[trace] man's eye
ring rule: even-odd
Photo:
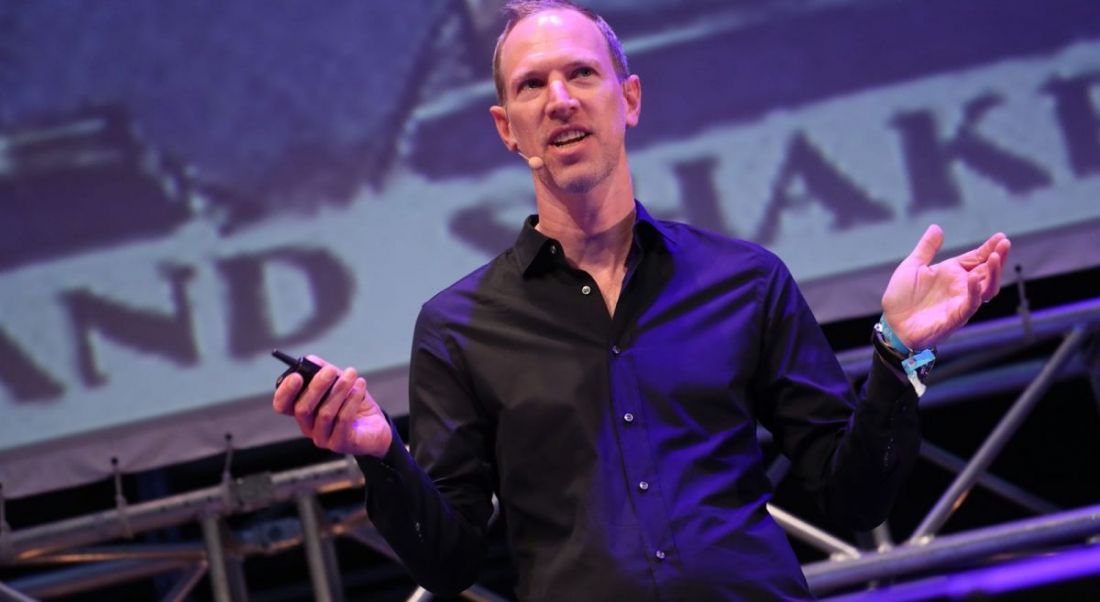
[[[587,67],[580,67],[575,72],[575,76],[582,77],[587,77],[595,75],[594,69]]]
[[[541,81],[536,79],[529,79],[523,81],[519,86],[519,90],[535,89],[541,87]]]

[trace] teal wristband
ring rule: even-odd
[[[902,355],[909,356],[913,353],[900,339],[887,322],[884,313],[880,318],[879,322],[875,326],[875,330],[881,333],[886,343],[892,348],[897,351]]]
[[[901,361],[901,365],[908,379],[914,387],[919,397],[926,391],[924,382],[931,370],[936,359],[934,349],[925,349],[919,352],[915,352],[907,347],[900,339],[889,325],[883,314],[875,325],[874,328],[882,337],[887,346],[906,357]]]

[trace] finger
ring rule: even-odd
[[[341,409],[336,419],[328,444],[329,449],[341,453],[347,453],[353,449],[352,444],[355,438],[356,418],[363,406],[372,402],[367,394],[365,378],[358,378],[350,391],[346,402]]]
[[[300,402],[304,401],[308,403],[308,399],[304,400],[301,398],[309,396],[308,387],[303,387],[304,379],[301,374],[294,372],[286,376],[283,382],[292,381],[296,387],[293,394],[278,398],[278,404],[276,408],[282,414],[295,417],[300,430],[306,437],[310,437],[311,423],[298,418],[297,411]],[[316,355],[311,355],[306,358],[321,367],[329,364]],[[279,390],[276,395],[280,395]]]
[[[313,430],[314,443],[324,448],[332,433],[333,425],[351,390],[358,376],[355,368],[347,368],[340,376],[326,396],[320,403],[316,412],[316,418]]]
[[[998,232],[991,236],[979,246],[978,250],[978,254],[981,259],[984,260],[990,256],[995,250],[999,242],[1005,238],[1005,234]]]
[[[315,411],[329,389],[339,376],[338,368],[326,363],[314,376],[305,391],[300,394],[294,405],[294,415],[303,433],[308,437],[312,438],[313,427],[316,417]]]
[[[967,285],[968,285],[967,312],[965,318],[962,323],[955,327],[961,327],[977,310],[980,306],[983,300],[982,289],[982,285],[985,275],[983,270],[976,270],[968,274]]]
[[[1011,241],[1006,237],[997,242],[996,251],[1000,257],[1002,266],[1008,265],[1008,259],[1011,248]]]
[[[929,265],[942,246],[944,241],[944,235],[942,230],[937,224],[931,224],[926,230],[906,260],[907,261],[914,262],[918,265]]]
[[[337,417],[344,407],[349,405],[349,400],[345,397],[335,397],[330,394],[317,413],[317,418],[314,425],[312,440],[317,447],[325,448],[329,448],[329,440],[331,439]]]
[[[285,377],[276,389],[273,398],[273,407],[276,413],[292,417],[293,413],[294,403],[302,386],[303,380],[299,374],[295,373],[291,373]]]
[[[1003,261],[999,253],[993,252],[989,257],[986,263],[988,275],[985,288],[982,292],[982,298],[983,302],[988,302],[999,292],[1000,288],[1001,275],[1003,270]]]
[[[999,232],[990,237],[977,248],[958,256],[959,262],[964,268],[968,270],[972,269],[986,261],[993,253],[997,251],[1002,242],[1008,240],[1003,233]]]

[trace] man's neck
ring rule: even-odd
[[[622,163],[613,175],[586,192],[571,192],[554,187],[551,182],[535,178],[536,201],[539,217],[537,231],[561,242],[566,260],[573,266],[591,273],[606,272],[624,265],[632,242],[633,220],[635,205],[632,182],[624,157]]]
[[[633,197],[610,199],[603,203],[587,202],[583,199],[571,199],[575,202],[539,202],[539,220],[536,229],[561,243],[566,263],[589,274],[597,285],[606,305],[609,315],[614,316],[626,273],[626,263],[632,243],[635,208]]]
[[[571,264],[590,273],[605,271],[613,267],[624,265],[632,242],[635,203],[632,196],[619,195],[597,200],[591,197],[580,197],[541,199],[538,204],[539,220],[536,229],[547,236],[561,242],[566,260]]]

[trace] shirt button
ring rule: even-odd
[[[588,295],[590,294],[592,289],[589,285],[583,285],[581,288],[581,293],[584,295]]]
[[[623,415],[623,420],[627,423],[633,423],[635,418],[633,414],[628,412]]]
[[[666,553],[661,550],[657,550],[655,553],[655,557],[659,560],[664,560],[666,557]]]
[[[638,488],[642,491],[647,491],[649,487],[649,486],[648,482],[644,481],[640,481],[638,485]]]
[[[553,244],[549,246],[549,252],[552,254],[556,254],[558,250],[557,246]]]
[[[621,350],[618,345],[613,345],[611,349],[612,353],[617,356],[618,355],[620,355],[621,351]]]

